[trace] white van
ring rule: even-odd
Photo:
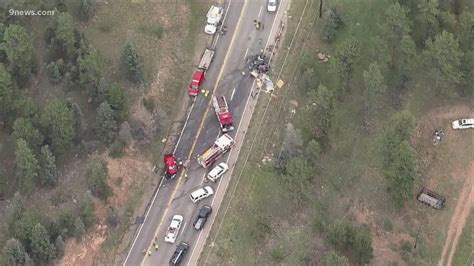
[[[227,164],[223,162],[221,163],[220,163],[215,167],[208,173],[207,177],[210,181],[214,182],[222,176],[228,169],[229,168]]]
[[[214,193],[212,188],[209,186],[205,186],[207,187],[200,188],[190,194],[190,198],[194,204],[205,198],[210,197]]]

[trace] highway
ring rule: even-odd
[[[223,25],[227,26],[227,33],[223,35],[216,35],[215,44],[215,58],[206,74],[206,80],[201,87],[211,91],[207,97],[200,94],[192,106],[181,135],[175,148],[175,155],[179,158],[187,158],[191,160],[187,170],[187,178],[182,170],[179,176],[173,180],[164,180],[160,182],[158,191],[152,200],[144,222],[133,241],[130,249],[122,265],[168,265],[169,260],[177,245],[182,241],[187,242],[191,247],[181,265],[195,265],[220,202],[214,202],[215,197],[219,197],[221,202],[226,187],[229,181],[230,175],[226,174],[216,183],[206,182],[205,176],[207,171],[198,164],[196,159],[197,155],[210,147],[220,134],[220,128],[215,114],[210,104],[211,95],[224,95],[227,99],[234,118],[234,124],[237,129],[229,134],[236,139],[237,144],[241,145],[248,122],[240,123],[245,120],[249,120],[252,112],[249,108],[249,101],[256,101],[250,97],[250,92],[253,87],[254,79],[249,77],[245,58],[249,55],[258,53],[267,43],[272,44],[275,31],[279,24],[277,17],[281,18],[282,10],[282,2],[277,14],[266,12],[266,0],[228,0],[225,5],[226,9]],[[176,213],[185,217],[178,237],[175,244],[164,243],[164,236],[172,218]],[[192,224],[201,205],[211,205],[214,210],[203,231],[195,231]],[[210,185],[215,190],[215,195],[194,205],[189,198],[189,193],[204,185]],[[263,29],[256,30],[253,23],[256,18],[264,25]],[[235,147],[231,152],[237,159],[239,148]],[[152,246],[156,235],[158,249]],[[144,254],[143,250],[150,250],[151,254]],[[219,160],[227,161],[228,155]],[[200,249],[194,250],[197,245]],[[230,161],[229,166],[234,166]],[[241,74],[246,71],[246,75]]]

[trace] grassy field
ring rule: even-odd
[[[460,114],[470,114],[469,103],[435,98],[426,87],[410,84],[410,93],[397,93],[397,88],[389,86],[389,94],[382,104],[373,127],[368,130],[363,121],[363,94],[362,73],[373,60],[371,38],[376,36],[378,22],[382,20],[387,1],[338,1],[334,4],[343,16],[344,28],[338,34],[333,45],[322,44],[318,37],[319,20],[312,24],[317,12],[318,5],[315,1],[304,18],[286,66],[280,76],[285,82],[285,88],[276,92],[266,110],[268,96],[264,94],[259,100],[228,190],[200,261],[199,265],[236,265],[316,265],[323,254],[333,248],[326,240],[327,226],[335,221],[341,220],[368,227],[371,232],[374,251],[373,265],[433,265],[437,264],[446,236],[447,229],[465,179],[470,177],[465,168],[472,159],[472,133],[450,131],[450,122]],[[306,198],[303,203],[296,203],[272,164],[261,162],[265,156],[276,159],[289,121],[297,128],[301,128],[307,118],[297,117],[303,109],[306,92],[298,86],[301,73],[310,68],[315,72],[314,83],[321,83],[332,89],[337,89],[337,84],[328,64],[318,62],[316,49],[330,55],[335,47],[349,36],[354,36],[361,42],[361,57],[355,69],[351,89],[343,98],[337,101],[329,135],[329,147],[322,153],[311,185],[304,190]],[[391,114],[400,109],[409,110],[417,119],[417,126],[410,142],[415,149],[419,167],[415,190],[426,186],[446,196],[448,205],[442,211],[431,209],[411,198],[400,211],[394,207],[387,194],[387,182],[383,175],[381,162],[383,123]],[[304,1],[293,1],[289,13],[292,17],[288,23],[283,48],[288,46],[305,3]],[[435,128],[442,128],[448,135],[440,145],[432,145],[432,133]],[[282,49],[279,53],[272,76],[275,80],[280,70],[287,49]],[[350,252],[343,252],[353,264],[358,264]],[[304,143],[309,142],[309,133],[302,131]],[[417,246],[413,248],[417,236]]]

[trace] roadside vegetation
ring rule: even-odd
[[[195,45],[196,21],[202,14],[205,3],[186,2],[163,6],[154,2],[147,3],[124,0],[106,2],[86,0],[37,0],[33,1],[8,1],[0,5],[0,265],[35,265],[72,264],[91,265],[95,262],[112,264],[135,211],[141,211],[141,198],[156,180],[151,180],[150,172],[164,145],[160,140],[166,137],[171,123],[181,106],[174,104],[181,95],[187,81],[181,78],[189,72]],[[54,16],[8,16],[8,10],[55,10]],[[76,260],[78,252],[86,252],[81,261]],[[105,241],[105,247],[100,252],[100,245]]]
[[[474,234],[473,236],[474,228],[474,216],[472,211],[471,211],[466,224],[464,228],[460,239],[457,245],[456,251],[453,257],[452,265],[471,265],[474,261]]]
[[[284,89],[275,91],[273,98],[263,94],[257,107],[229,187],[200,262],[205,265],[224,264],[263,265],[271,263],[286,265],[433,265],[438,263],[446,235],[446,230],[465,179],[470,178],[469,167],[472,158],[472,132],[451,130],[451,121],[462,116],[472,116],[473,86],[472,58],[474,51],[472,29],[474,25],[474,5],[468,1],[366,1],[358,2],[341,0],[325,4],[322,19],[318,18],[319,1],[310,1],[288,58],[287,67],[279,71],[306,1],[292,1],[284,41],[273,68],[273,77],[285,80]],[[443,210],[434,210],[416,201],[415,195],[424,185],[447,197],[447,204]],[[441,129],[447,133],[441,143],[433,143],[434,129]]]

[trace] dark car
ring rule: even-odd
[[[175,266],[180,265],[181,262],[183,258],[187,252],[189,248],[189,245],[185,242],[181,242],[177,247],[171,258],[169,262],[169,265],[171,265]]]
[[[196,230],[201,230],[203,227],[212,211],[212,209],[210,206],[206,205],[204,205],[199,211],[198,215],[195,220],[193,224],[193,225]]]

